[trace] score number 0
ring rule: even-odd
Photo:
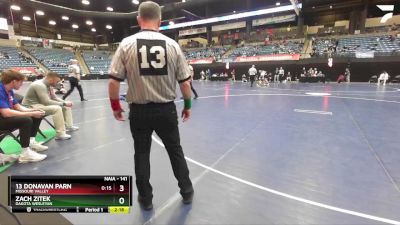
[[[125,198],[124,197],[120,197],[118,201],[119,201],[119,204],[123,205],[125,202]],[[120,185],[119,192],[124,192],[125,190],[125,189],[124,185]]]

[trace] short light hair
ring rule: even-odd
[[[1,80],[3,84],[8,84],[15,80],[18,81],[22,81],[26,79],[26,77],[22,74],[19,72],[15,70],[10,70],[10,69],[8,70],[3,70],[1,73]]]
[[[141,3],[139,7],[139,14],[138,14],[142,19],[147,20],[155,20],[160,19],[161,21],[161,9],[160,5],[152,1],[147,1],[142,3]]]
[[[48,72],[46,75],[46,77],[53,78],[61,78],[59,74],[54,72]]]

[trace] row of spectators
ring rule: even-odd
[[[198,59],[214,57],[215,60],[220,60],[225,53],[229,49],[225,47],[216,48],[218,47],[209,47],[204,49],[188,50],[185,51],[185,55],[188,60],[194,59]]]
[[[301,71],[300,77],[324,77],[324,75],[322,71],[317,69],[318,68],[309,68],[307,71],[305,67],[303,67],[302,72]]]
[[[46,65],[53,67],[64,67],[64,68],[68,67],[68,64],[64,62],[60,62],[60,61],[52,59],[38,59],[39,62]]]
[[[282,54],[292,54],[301,53],[303,49],[304,44],[302,42],[296,41],[289,41],[283,40],[285,41],[281,41],[272,43],[266,43],[263,45],[252,45],[240,47],[233,50],[231,54],[226,57],[232,58],[244,56],[245,57],[261,55]]]

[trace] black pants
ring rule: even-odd
[[[254,75],[250,75],[250,77],[251,87],[252,87],[255,80],[255,76]]]
[[[197,92],[196,91],[193,86],[192,81],[190,83],[192,92],[195,94],[195,98],[199,97],[198,96]]]
[[[177,180],[181,195],[184,195],[193,191],[192,183],[189,177],[189,172],[182,148],[180,144],[180,137],[179,133],[177,113],[175,104],[172,101],[171,103],[161,104],[147,104],[143,105],[133,104],[130,105],[130,127],[134,143],[135,153],[134,157],[135,165],[136,183],[139,194],[145,201],[151,201],[152,197],[152,187],[149,181],[150,177],[150,152],[152,140],[152,134],[154,130],[159,137],[160,137],[168,153],[174,174]]]
[[[72,93],[75,87],[78,89],[81,100],[82,102],[84,99],[82,87],[80,84],[78,79],[74,77],[70,77],[69,79],[70,85],[70,89],[63,97],[64,100]]]
[[[30,137],[35,137],[39,128],[42,119],[33,118],[29,117],[15,117],[5,118],[0,116],[0,130],[7,131],[13,131],[17,129],[19,129],[20,141],[23,148],[29,147],[30,141]]]

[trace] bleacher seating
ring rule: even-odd
[[[354,36],[350,37],[342,38],[337,41],[333,39],[320,39],[315,41],[313,46],[314,52],[318,55],[322,55],[327,53],[329,48],[335,49],[337,51],[333,51],[333,55],[346,56],[350,56],[354,57],[357,52],[363,52],[374,51],[376,55],[384,56],[388,56],[400,53],[400,39],[396,38],[389,35],[381,35],[379,36]]]
[[[91,74],[95,74],[99,75],[99,74],[103,75],[108,73],[109,67],[110,66],[112,57],[111,52],[105,51],[84,51],[83,50],[82,55],[89,69]]]
[[[6,47],[0,46],[0,70],[6,69],[14,67],[36,67],[36,66],[32,61],[30,58],[26,58],[16,47]]]
[[[284,42],[276,43],[265,45],[250,45],[241,47],[234,49],[228,57],[231,58],[239,57],[243,56],[247,57],[261,55],[283,54],[290,54],[301,53],[303,49],[304,44],[296,41],[291,41],[285,42],[287,41]]]
[[[400,50],[399,40],[395,38],[392,39],[390,35],[382,35],[384,36],[379,36],[359,37],[355,36],[355,37],[340,39],[337,49],[337,54],[341,55],[342,54],[346,55],[350,54],[352,56],[357,51],[375,51],[375,55],[390,55],[395,52],[399,52]]]
[[[192,50],[188,49],[184,52],[186,57],[188,60],[197,59],[201,59],[206,58],[213,57],[217,60],[221,59],[222,57],[228,49],[229,48],[223,47],[209,47],[211,48],[202,49],[198,49]]]
[[[69,50],[59,49],[53,49],[39,48],[29,47],[31,48],[27,48],[27,49],[33,56],[37,58],[39,62],[43,63],[48,69],[61,75],[65,75],[68,74],[68,67],[70,59],[74,59],[75,57],[74,53],[73,52]]]
[[[328,54],[330,51],[331,53],[336,51],[337,44],[337,40],[335,39],[315,39],[317,40],[313,41],[313,56],[320,56]]]

